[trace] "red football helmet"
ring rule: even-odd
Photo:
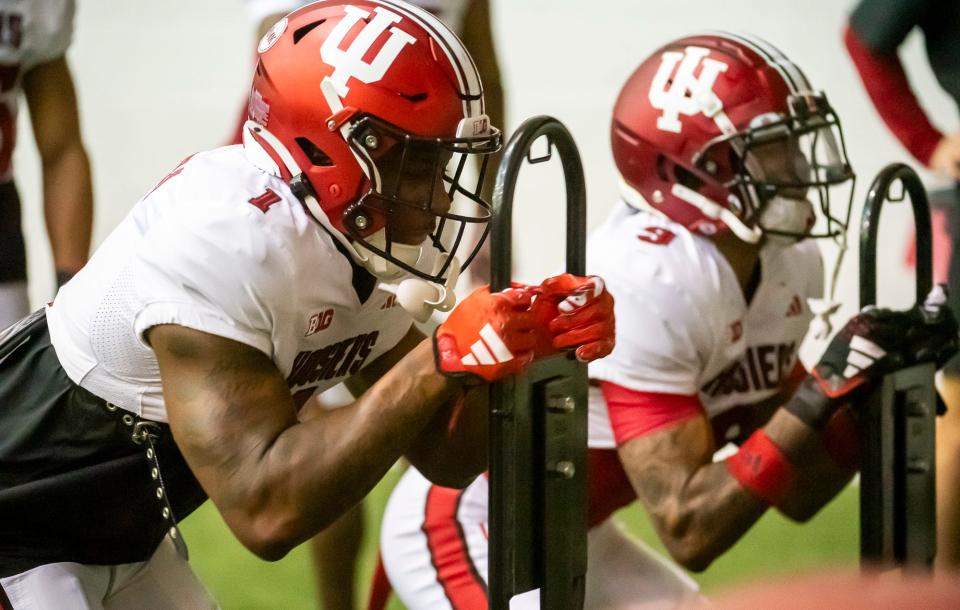
[[[499,150],[501,133],[488,123],[478,71],[462,43],[434,15],[403,2],[388,0],[315,1],[283,18],[262,38],[249,103],[245,145],[255,145],[267,152],[315,217],[377,275],[388,280],[407,272],[441,283],[463,241],[466,223],[486,223],[490,206],[480,196],[487,154]],[[395,242],[397,227],[405,215],[430,218],[430,228],[420,228],[441,254],[432,268],[424,269],[420,245]],[[466,159],[474,154],[483,157],[474,187],[461,185]],[[457,195],[465,197],[469,210],[458,204]],[[479,247],[478,242],[463,264],[468,264]]]
[[[728,229],[747,242],[757,242],[763,233],[799,237],[838,237],[844,232],[849,219],[854,176],[847,159],[839,121],[822,92],[814,92],[801,70],[770,44],[751,37],[725,33],[712,33],[687,37],[668,43],[644,61],[623,86],[612,115],[612,148],[628,202],[646,204],[693,231],[711,235]],[[850,181],[850,191],[845,212],[841,210],[839,219],[830,208],[830,187]],[[824,227],[816,230],[814,206],[806,198],[811,190],[818,196]],[[804,204],[796,209],[781,204],[787,200]]]

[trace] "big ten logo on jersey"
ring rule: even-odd
[[[304,336],[308,337],[328,328],[332,322],[334,317],[334,309],[328,309],[321,312],[315,313],[309,318],[307,329]]]
[[[371,353],[379,336],[379,330],[366,333],[362,333],[344,340],[327,345],[316,350],[307,350],[299,352],[294,359],[291,371],[287,378],[288,386],[293,394],[298,407],[316,391],[318,381],[325,381],[357,373]]]
[[[689,46],[682,52],[670,51],[663,53],[660,66],[652,81],[648,99],[653,107],[664,112],[656,121],[658,129],[680,134],[682,126],[679,115],[691,116],[703,112],[707,114],[720,110],[719,101],[713,91],[714,84],[720,73],[727,70],[727,64],[708,57],[710,51],[705,48]]]
[[[742,357],[722,371],[701,388],[701,392],[711,397],[723,396],[733,393],[747,393],[760,390],[779,389],[792,370],[796,357],[796,342],[749,346]]]
[[[637,235],[638,240],[657,245],[669,245],[676,236],[673,232],[665,228],[652,226],[643,228]]]
[[[344,10],[346,14],[333,29],[321,46],[320,53],[323,61],[334,68],[333,74],[329,77],[336,87],[338,95],[343,99],[349,91],[348,82],[352,77],[368,85],[381,80],[406,45],[415,43],[416,39],[402,30],[391,26],[402,21],[400,16],[381,7],[375,7],[372,20],[368,11],[351,5],[344,5]],[[341,48],[345,38],[360,22],[364,22],[362,29],[354,38],[346,49]],[[371,57],[371,50],[379,44],[379,40],[385,32],[389,33],[387,39]]]

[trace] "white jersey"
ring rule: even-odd
[[[761,250],[761,278],[749,305],[729,264],[713,243],[660,216],[631,208],[621,201],[604,224],[591,235],[588,247],[588,273],[602,276],[615,300],[617,343],[612,355],[590,364],[590,378],[608,381],[635,391],[689,395],[697,394],[709,418],[714,419],[736,406],[751,405],[775,395],[797,362],[797,352],[813,317],[806,299],[822,297],[823,270],[819,250],[814,240],[805,240],[788,247],[766,247]],[[599,448],[614,448],[614,440],[601,392],[592,388],[590,410],[590,445]],[[735,438],[740,431],[732,428],[724,433]]]
[[[464,29],[464,21],[467,11],[472,0],[405,0],[411,4],[427,10],[438,18],[457,35],[461,35]],[[311,3],[310,1],[300,0],[246,0],[249,17],[253,23],[258,24],[271,15],[285,14]]]
[[[12,179],[11,157],[15,145],[18,108],[24,74],[37,65],[51,61],[64,56],[71,42],[75,9],[74,0],[0,0],[0,182],[6,182]]]
[[[391,293],[380,289],[366,272],[357,271],[357,277],[367,280],[366,288],[354,288],[354,266],[329,235],[313,220],[282,180],[264,169],[271,165],[256,158],[258,151],[237,145],[198,154],[187,159],[145,196],[102,244],[85,267],[61,290],[47,312],[51,340],[62,366],[72,380],[103,399],[151,420],[167,421],[156,357],[144,339],[144,333],[155,324],[177,324],[234,340],[260,350],[272,360],[285,377],[298,406],[313,394],[339,383],[398,343],[412,322]]]

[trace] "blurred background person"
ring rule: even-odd
[[[360,503],[312,540],[311,545],[314,562],[314,576],[323,608],[347,609],[356,607],[356,568],[364,534],[364,504]],[[486,111],[493,125],[503,125],[504,103],[500,72],[493,41],[488,0],[408,0],[413,4],[429,11],[450,27],[461,39],[476,63],[484,88]],[[246,0],[248,15],[255,28],[258,40],[284,15],[310,2],[301,0]],[[461,297],[467,295],[476,285],[486,283],[489,266],[489,248],[485,244],[474,262],[469,266],[458,291]],[[337,408],[351,403],[354,399],[344,386],[336,386],[317,399],[328,408]],[[488,177],[485,181],[484,196],[488,198],[492,190],[494,173],[500,158],[498,153],[488,164]],[[245,106],[231,137],[231,143],[240,143],[243,123],[248,118]],[[383,594],[377,587],[372,594],[377,597]]]
[[[21,201],[13,178],[12,155],[16,141],[17,117],[21,93],[25,96],[41,165],[44,219],[53,257],[58,287],[74,275],[87,260],[90,247],[93,211],[90,167],[81,136],[73,81],[65,56],[72,39],[75,6],[73,0],[38,0],[30,2],[0,0],[0,329],[28,314],[30,308],[27,289],[26,249],[21,220]]]
[[[854,7],[844,34],[846,48],[878,113],[889,129],[916,160],[940,176],[955,182],[949,191],[933,194],[934,205],[941,199],[944,209],[935,225],[942,229],[934,234],[948,239],[949,243],[935,240],[935,273],[946,277],[950,293],[949,300],[955,315],[960,313],[960,256],[949,255],[956,248],[960,223],[958,188],[956,182],[960,181],[960,132],[945,133],[936,126],[947,121],[945,116],[933,122],[925,112],[912,89],[898,51],[911,31],[918,29],[922,32],[929,65],[941,87],[956,103],[960,104],[960,54],[956,51],[960,36],[960,3],[955,0],[862,0]],[[938,420],[937,494],[938,502],[938,566],[960,569],[960,388],[960,357],[956,357],[944,369],[940,391],[948,407],[948,413]]]

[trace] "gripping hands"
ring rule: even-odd
[[[548,330],[549,347],[544,346],[540,355],[549,355],[563,349],[573,349],[578,361],[587,362],[609,355],[614,346],[615,323],[613,310],[614,300],[606,290],[602,279],[597,276],[578,277],[568,273],[546,279],[540,286],[540,297],[537,304],[544,310],[540,313],[541,323]]]
[[[585,362],[608,355],[614,346],[613,300],[598,277],[581,277],[565,274],[545,280],[540,286],[515,284],[512,288],[491,294],[488,287],[479,288],[458,305],[434,333],[435,353],[438,371],[451,376],[473,374],[487,381],[494,381],[517,373],[536,358],[542,358],[566,349],[573,349],[578,359]]]
[[[956,320],[946,304],[946,292],[939,284],[928,295],[923,304],[904,311],[867,307],[848,321],[832,340],[820,360],[786,406],[792,412],[810,425],[821,428],[838,404],[848,401],[852,393],[877,381],[888,373],[920,363],[933,362],[940,368],[958,350],[958,329]]]

